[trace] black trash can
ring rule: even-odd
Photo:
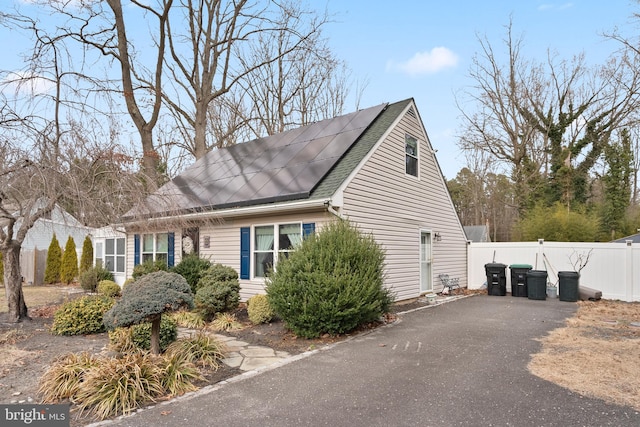
[[[559,285],[559,301],[575,302],[579,300],[579,273],[574,271],[558,271]]]
[[[499,263],[489,263],[485,265],[485,270],[487,278],[487,287],[488,295],[502,296],[506,296],[506,265]]]
[[[532,270],[533,266],[526,264],[510,264],[511,278],[511,292],[512,296],[517,297],[528,297],[527,286],[527,272]]]
[[[527,284],[528,298],[535,300],[545,300],[546,298],[547,275],[547,271],[541,270],[531,270],[526,273],[527,279]]]

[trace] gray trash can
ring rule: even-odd
[[[574,271],[558,271],[559,285],[559,301],[575,302],[579,300],[579,273]]]
[[[535,300],[545,300],[546,298],[547,275],[547,271],[539,270],[531,270],[527,272],[527,284],[528,298]]]

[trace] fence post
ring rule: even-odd
[[[626,260],[625,264],[626,278],[626,301],[630,302],[634,301],[633,296],[633,279],[634,281],[633,273],[633,251],[632,240],[626,240]]]
[[[538,244],[536,258],[536,264],[534,267],[535,270],[540,270],[543,269],[538,267],[538,262],[542,264],[544,267],[544,239],[538,239]]]

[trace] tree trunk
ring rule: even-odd
[[[19,260],[21,245],[12,242],[7,249],[3,250],[4,274],[4,279],[8,308],[8,317],[10,322],[20,322],[24,320],[30,320],[27,307],[24,298],[22,287],[22,279]]]
[[[152,354],[156,355],[160,355],[160,335],[161,315],[159,315],[153,319],[151,325],[150,350]]]

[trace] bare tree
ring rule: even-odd
[[[328,22],[326,16],[305,10],[297,3],[260,1],[183,0],[178,8],[170,15],[168,32],[171,60],[165,61],[176,90],[173,94],[165,90],[165,101],[184,130],[184,139],[190,152],[198,159],[215,146],[226,146],[238,140],[237,132],[244,136],[246,131],[242,128],[261,119],[263,124],[273,123],[275,118],[286,126],[288,120],[308,122],[314,116],[322,115],[335,104],[341,109],[345,95],[344,86],[336,91],[338,61],[332,58],[320,36],[322,27]],[[270,133],[281,131],[283,127],[262,126]],[[206,143],[212,135],[220,139]],[[263,136],[264,132],[253,132],[257,136]],[[325,81],[332,78],[333,87]],[[296,119],[290,118],[297,113]],[[325,58],[321,64],[319,58]]]
[[[4,277],[9,319],[16,322],[28,319],[28,309],[24,300],[20,263],[20,251],[27,234],[37,221],[46,216],[59,204],[75,204],[81,212],[104,213],[109,210],[94,205],[104,200],[106,190],[113,194],[114,184],[104,177],[113,177],[115,171],[121,172],[118,156],[112,155],[119,150],[112,149],[100,138],[100,150],[88,140],[89,133],[79,128],[79,122],[73,120],[73,115],[82,116],[88,112],[80,110],[86,100],[83,96],[78,97],[83,77],[71,69],[72,60],[63,37],[51,37],[37,27],[37,22],[23,16],[14,16],[11,24],[15,29],[32,36],[36,43],[23,70],[0,70],[0,222],[0,251],[3,255]],[[118,197],[110,197],[113,202],[118,203]],[[97,119],[92,127],[99,128]],[[112,218],[105,218],[107,224]]]
[[[480,39],[482,55],[475,58],[470,73],[476,84],[467,94],[475,113],[468,113],[467,105],[459,104],[465,123],[464,133],[460,137],[460,148],[483,150],[510,167],[520,209],[543,197],[541,190],[546,186],[551,190],[546,195],[551,202],[561,200],[568,206],[575,201],[583,204],[587,197],[588,174],[612,135],[626,125],[638,106],[640,76],[634,54],[614,57],[601,67],[587,67],[583,55],[578,56],[571,61],[559,60],[550,54],[546,63],[538,64],[524,60],[521,55],[522,39],[513,39],[511,22],[507,27],[507,35],[504,44],[508,51],[507,62],[503,66],[488,39]],[[523,195],[534,198],[528,200]]]

